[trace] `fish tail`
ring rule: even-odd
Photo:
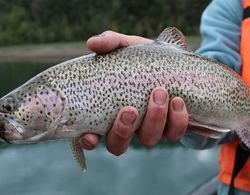
[[[248,126],[243,128],[242,128],[238,130],[236,130],[236,132],[240,138],[243,143],[248,147],[248,148],[250,152],[250,126]]]

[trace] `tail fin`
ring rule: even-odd
[[[237,133],[243,143],[248,147],[248,148],[250,152],[250,126],[245,127],[238,130],[236,130]]]

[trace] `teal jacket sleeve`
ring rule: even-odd
[[[195,52],[208,58],[214,59],[227,65],[234,70],[240,74],[241,67],[240,44],[241,24],[242,16],[243,12],[242,5],[242,0],[213,0],[202,14],[200,30],[202,39],[201,47]],[[208,148],[213,146],[221,142],[229,141],[235,138],[235,136],[231,134],[228,134],[223,137],[223,140],[216,140],[196,135],[189,133],[187,133],[185,137],[181,140],[181,143],[188,147],[199,149]]]
[[[203,13],[201,20],[201,24],[200,29],[202,40],[201,46],[196,52],[201,55],[210,58],[214,59],[227,65],[240,74],[241,67],[240,46],[241,23],[243,12],[241,0],[213,0],[206,9]]]

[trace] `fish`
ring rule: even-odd
[[[150,94],[153,88],[158,86],[165,87],[170,95],[170,99],[176,96],[183,98],[187,108],[189,119],[188,132],[214,139],[219,139],[229,132],[236,132],[245,145],[250,149],[250,89],[238,74],[225,65],[197,54],[188,48],[183,33],[174,27],[167,27],[153,43],[136,45],[118,49],[108,53],[102,54],[91,53],[56,65],[42,72],[0,99],[0,140],[11,144],[38,143],[43,141],[61,139],[69,139],[73,155],[82,170],[86,170],[85,157],[79,143],[79,137],[85,133],[93,133],[101,135],[105,135],[111,127],[118,112],[123,106],[133,106],[138,109],[139,117],[136,127],[138,129],[145,114]]]

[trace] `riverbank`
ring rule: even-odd
[[[86,42],[70,42],[68,43],[54,43],[44,44],[24,45],[8,46],[4,47],[0,47],[0,62],[11,61],[31,61],[54,62],[67,60],[76,57],[86,54],[91,52],[86,48],[85,43]],[[200,38],[196,36],[189,36],[188,38],[187,36],[187,41],[190,48],[194,50],[199,46],[200,42]]]
[[[67,60],[68,59],[89,53],[90,51],[85,47],[85,43],[83,42],[71,42],[69,43],[58,43],[42,44],[26,45],[8,46],[4,47],[0,47],[0,62],[9,61],[46,61],[50,62]]]

